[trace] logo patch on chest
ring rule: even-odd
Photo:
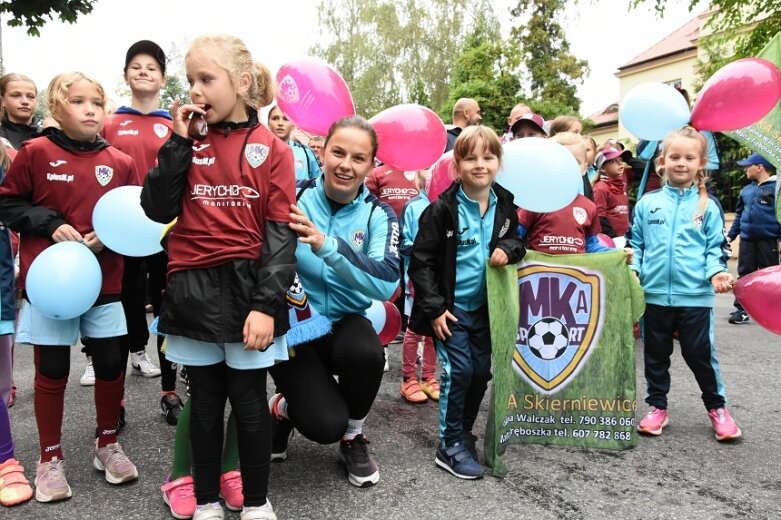
[[[365,231],[360,230],[352,232],[351,237],[351,242],[355,248],[362,248],[364,244],[366,236]]]
[[[269,149],[267,145],[256,143],[251,143],[246,145],[245,150],[245,156],[251,167],[256,168],[263,164],[267,158],[269,153]]]
[[[100,185],[105,187],[110,182],[113,177],[113,168],[106,165],[99,165],[95,167],[95,174],[98,181]]]
[[[153,127],[153,130],[156,136],[161,139],[165,137],[168,133],[168,129],[165,125],[160,123],[156,123]]]
[[[585,209],[580,207],[573,207],[573,216],[575,220],[579,225],[583,225],[587,219],[587,213]]]

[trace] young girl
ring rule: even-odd
[[[422,403],[430,399],[438,401],[441,389],[435,375],[436,367],[436,351],[433,344],[433,338],[415,333],[408,328],[404,335],[402,355],[402,373],[403,379],[400,392],[402,397],[410,403]],[[429,204],[426,186],[430,179],[430,173],[426,170],[419,170],[416,176],[416,188],[420,193],[404,205],[401,221],[402,239],[400,253],[408,270],[410,253],[418,230],[419,220],[422,213]],[[421,342],[423,346],[421,376],[419,382],[416,371],[416,359],[418,355],[418,347]],[[405,314],[411,314],[413,298],[412,292],[408,288],[406,297]],[[409,280],[408,274],[404,276],[405,280]]]
[[[24,74],[5,74],[0,80],[0,137],[6,139],[14,149],[18,150],[24,141],[41,134],[38,126],[33,124],[34,114],[38,98],[36,84]]]
[[[4,506],[13,506],[29,500],[32,496],[32,489],[24,474],[24,468],[14,456],[14,447],[8,410],[13,378],[12,366],[15,313],[14,284],[15,268],[9,232],[4,224],[0,224],[0,503]],[[4,146],[0,145],[0,184],[9,165],[10,161]]]
[[[663,173],[665,182],[662,189],[645,195],[636,205],[631,244],[634,250],[633,270],[638,274],[645,292],[646,306],[643,322],[645,346],[645,374],[648,391],[646,401],[651,407],[638,426],[638,432],[658,436],[669,423],[667,408],[667,394],[670,388],[670,359],[673,349],[673,335],[677,330],[683,357],[694,373],[717,440],[725,441],[741,437],[741,432],[727,410],[723,384],[713,342],[713,307],[714,291],[720,293],[729,291],[733,280],[723,259],[721,248],[725,240],[723,219],[715,203],[708,197],[703,180],[703,169],[706,163],[706,139],[692,127],[685,127],[670,134],[663,143],[657,167]]]
[[[131,107],[121,106],[106,125],[102,134],[111,144],[132,157],[142,178],[153,168],[157,160],[157,152],[171,134],[171,118],[167,111],[160,109],[160,92],[165,83],[166,56],[161,48],[152,41],[142,40],[131,45],[126,54],[124,73],[125,82],[131,88]],[[152,363],[145,350],[149,337],[145,306],[147,272],[149,276],[149,291],[154,317],[159,315],[167,262],[167,255],[163,252],[143,258],[127,257],[125,261],[125,271],[123,279],[123,302],[129,331],[123,345],[123,369],[127,368],[127,359],[130,352],[132,373],[148,377],[161,376],[160,409],[168,424],[175,425],[181,412],[182,402],[176,393],[176,369],[160,350],[163,337],[157,336],[159,368]]]
[[[295,200],[293,156],[289,148],[258,122],[257,109],[273,100],[274,85],[268,69],[255,62],[242,40],[231,36],[203,36],[194,40],[184,60],[193,104],[172,106],[173,134],[160,150],[157,167],[147,175],[141,201],[149,218],[166,223],[179,216],[168,241],[168,279],[157,330],[167,335],[167,359],[187,366],[191,395],[190,436],[197,507],[193,518],[201,520],[224,517],[219,500],[225,400],[229,398],[236,421],[244,501],[241,519],[276,519],[267,497],[271,440],[271,425],[265,399],[266,369],[289,356],[282,337],[289,326],[285,294],[294,277],[296,237],[290,227],[289,207]],[[188,135],[189,116],[206,121],[209,131],[195,147]]]
[[[282,140],[290,146],[293,151],[295,162],[295,174],[297,180],[306,180],[318,177],[321,173],[321,169],[318,161],[313,151],[292,137],[292,132],[296,128],[278,106],[274,106],[269,112],[268,117],[268,126],[270,130]]]
[[[119,297],[121,289],[122,258],[102,245],[92,228],[91,220],[93,208],[102,195],[119,186],[138,183],[138,176],[131,159],[98,136],[104,120],[105,92],[97,81],[81,73],[68,73],[55,76],[48,88],[49,110],[62,129],[48,129],[44,137],[29,141],[20,150],[0,189],[0,219],[21,234],[20,261],[20,287],[24,287],[27,271],[35,257],[54,242],[70,240],[81,242],[96,254],[103,274],[103,286],[95,305],[81,316],[70,320],[57,320],[46,317],[25,301],[21,311],[17,341],[34,345],[35,373],[35,412],[40,444],[40,458],[36,472],[36,500],[43,502],[61,500],[71,496],[71,490],[65,478],[63,452],[60,444],[65,392],[70,366],[70,346],[75,344],[79,334],[91,341],[96,378],[95,393],[98,432],[93,465],[104,473],[108,483],[117,484],[138,478],[138,472],[117,443],[117,424],[123,384],[120,361],[120,337],[126,333],[125,319]]]
[[[623,237],[629,229],[629,209],[624,172],[624,165],[620,150],[611,147],[607,147],[597,154],[595,163],[599,176],[593,187],[593,196],[603,233],[611,237]]]
[[[440,405],[440,445],[436,453],[436,464],[459,478],[474,479],[482,477],[485,469],[476,461],[475,437],[471,432],[491,374],[491,347],[485,279],[486,262],[493,266],[501,266],[520,261],[525,253],[521,240],[515,233],[518,222],[512,194],[493,182],[502,158],[502,145],[493,130],[482,126],[469,126],[459,135],[454,148],[454,159],[460,178],[423,212],[413,247],[409,272],[416,294],[410,324],[411,330],[424,335],[435,336],[438,355],[444,369]]]

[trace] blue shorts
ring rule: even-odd
[[[127,335],[127,328],[124,312],[121,302],[115,302],[103,305],[92,307],[79,317],[67,320],[58,320],[50,318],[41,314],[25,300],[21,309],[16,340],[19,343],[24,343],[36,345],[75,345],[80,335],[85,338],[107,338]]]
[[[211,343],[169,334],[166,338],[166,359],[172,362],[184,365],[199,366],[213,365],[224,361],[229,367],[240,370],[267,368],[278,362],[289,360],[286,338],[282,336],[275,338],[273,344],[266,350],[262,352],[257,350],[244,350],[244,343]]]

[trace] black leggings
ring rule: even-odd
[[[265,504],[268,489],[269,467],[271,451],[271,423],[266,397],[266,369],[241,370],[233,369],[222,362],[215,365],[203,366],[187,366],[191,392],[190,433],[193,472],[197,504],[204,504],[219,501],[219,483],[224,432],[224,410],[226,398],[230,399],[232,410],[236,420],[239,455],[245,506],[260,506]]]
[[[166,253],[162,252],[145,258],[149,277],[148,280],[150,304],[153,306],[153,314],[155,317],[159,316],[162,302],[162,297],[166,282],[168,257]],[[157,336],[157,345],[158,359],[161,371],[161,382],[162,392],[173,391],[176,389],[176,369],[173,363],[167,359],[161,349],[164,338],[163,336]]]
[[[96,378],[105,381],[114,381],[121,373],[120,337],[110,337],[112,338],[89,339],[94,370]],[[71,349],[67,346],[47,346],[43,345],[39,347],[41,353],[38,363],[40,374],[49,379],[56,380],[68,377],[70,370],[70,361]]]
[[[277,364],[269,370],[280,392],[286,397],[288,414],[295,427],[307,438],[322,444],[336,443],[345,433],[349,419],[362,419],[367,416],[382,382],[384,360],[382,346],[369,320],[362,316],[349,315],[334,323],[332,334],[311,342],[295,347],[295,355],[288,362]],[[335,381],[333,375],[339,375],[339,382]]]

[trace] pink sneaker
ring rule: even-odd
[[[179,519],[190,519],[194,514],[197,505],[194,490],[194,482],[192,476],[185,476],[172,481],[168,481],[161,486],[164,501],[169,507],[173,517]]]
[[[220,482],[219,486],[220,492],[220,496],[224,501],[227,508],[233,511],[241,511],[244,503],[242,479],[240,471],[234,470],[225,473],[220,476]]]
[[[715,432],[715,437],[719,442],[727,441],[741,437],[742,433],[740,429],[731,417],[730,412],[724,407],[708,410],[708,414]]]
[[[645,434],[657,436],[661,435],[663,428],[667,426],[669,423],[668,413],[666,409],[657,408],[652,406],[640,422],[637,428],[638,432]]]

